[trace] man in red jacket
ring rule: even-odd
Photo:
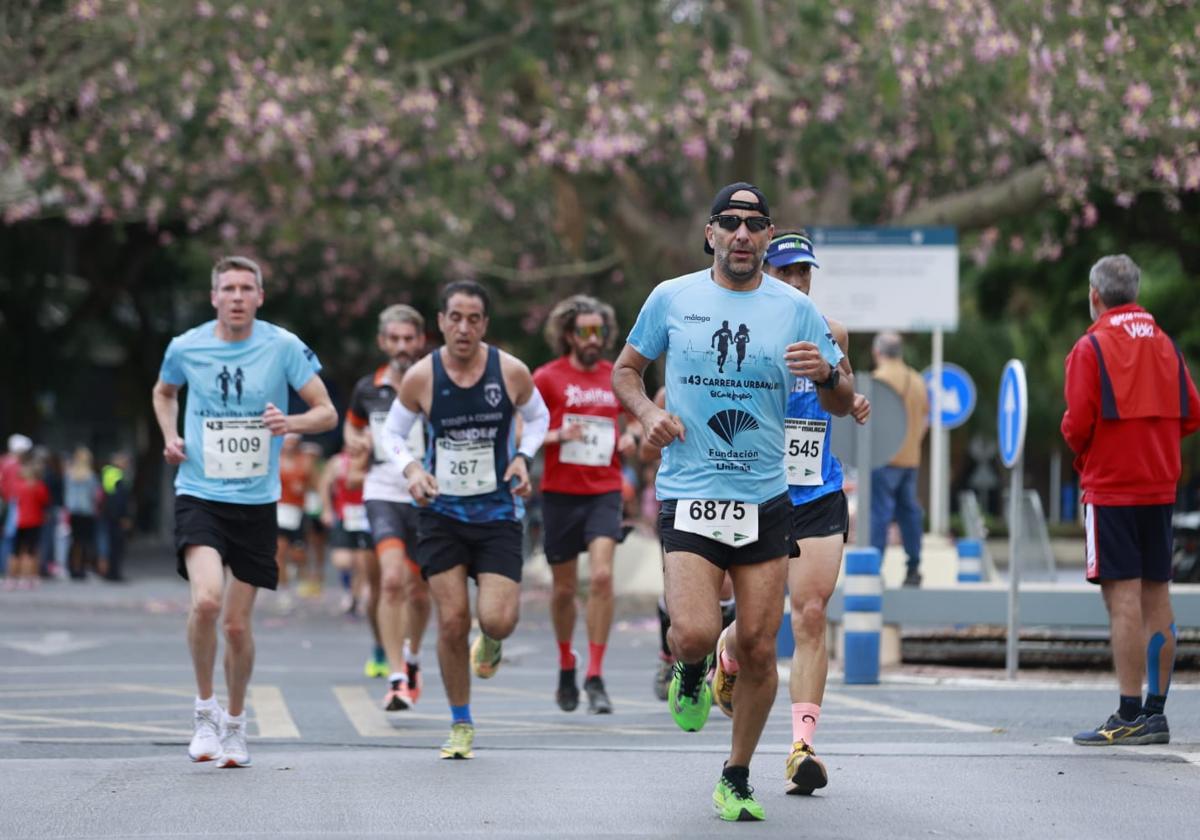
[[[1175,658],[1176,634],[1168,590],[1172,555],[1172,513],[1180,471],[1180,439],[1200,428],[1200,398],[1181,353],[1148,312],[1136,304],[1140,278],[1139,267],[1126,255],[1102,257],[1090,270],[1089,306],[1094,323],[1066,357],[1065,395],[1067,406],[1061,426],[1064,439],[1075,453],[1085,507],[1087,580],[1100,585],[1110,617],[1111,641],[1120,694],[1120,708],[1101,727],[1075,735],[1074,742],[1081,745],[1168,743],[1169,731],[1164,709]],[[1143,704],[1141,690],[1143,669],[1147,678],[1147,695]]]

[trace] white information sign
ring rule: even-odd
[[[811,296],[821,313],[844,324],[850,332],[875,332],[886,329],[908,332],[956,331],[959,314],[958,294],[959,258],[956,229],[948,227],[870,227],[858,228],[827,227],[810,229],[820,269],[815,270]]]

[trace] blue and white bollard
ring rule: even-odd
[[[882,626],[882,600],[881,555],[875,548],[856,548],[846,551],[843,587],[844,606],[843,619],[844,681],[848,684],[875,684],[879,682],[880,660],[880,645]]]
[[[977,583],[983,581],[983,546],[981,540],[971,539],[962,539],[957,542],[957,583]]]

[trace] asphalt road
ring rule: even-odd
[[[431,644],[426,646],[426,692],[416,710],[389,716],[378,709],[384,683],[361,676],[368,645],[366,624],[339,614],[335,594],[284,609],[270,594],[261,600],[255,628],[258,656],[249,709],[253,768],[225,771],[187,761],[193,686],[183,633],[187,585],[169,575],[169,563],[144,558],[132,585],[53,582],[34,592],[0,592],[0,838],[160,837],[588,836],[931,837],[1194,837],[1200,781],[1200,681],[1195,673],[1178,676],[1167,708],[1175,739],[1168,747],[1081,748],[1068,743],[1072,732],[1100,722],[1115,708],[1115,683],[1105,674],[1027,672],[1013,685],[1001,673],[904,668],[887,671],[880,686],[846,687],[834,667],[815,746],[830,770],[830,786],[812,798],[783,795],[783,765],[791,741],[786,689],[773,710],[750,776],[768,815],[763,824],[722,824],[711,811],[710,796],[728,747],[729,722],[715,710],[702,733],[680,733],[650,689],[657,642],[655,623],[635,613],[619,615],[606,661],[606,677],[617,713],[603,718],[559,711],[553,701],[557,662],[543,592],[526,591],[522,621],[495,679],[473,685],[477,759],[450,763],[437,757],[450,723]]]

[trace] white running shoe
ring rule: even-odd
[[[233,721],[226,715],[224,719],[224,728],[220,739],[221,753],[215,765],[220,768],[250,767],[251,761],[247,747],[245,727],[245,721]]]
[[[194,732],[188,750],[189,758],[194,762],[210,761],[218,758],[221,753],[221,721],[225,715],[223,711],[218,707],[214,709],[194,709]]]

